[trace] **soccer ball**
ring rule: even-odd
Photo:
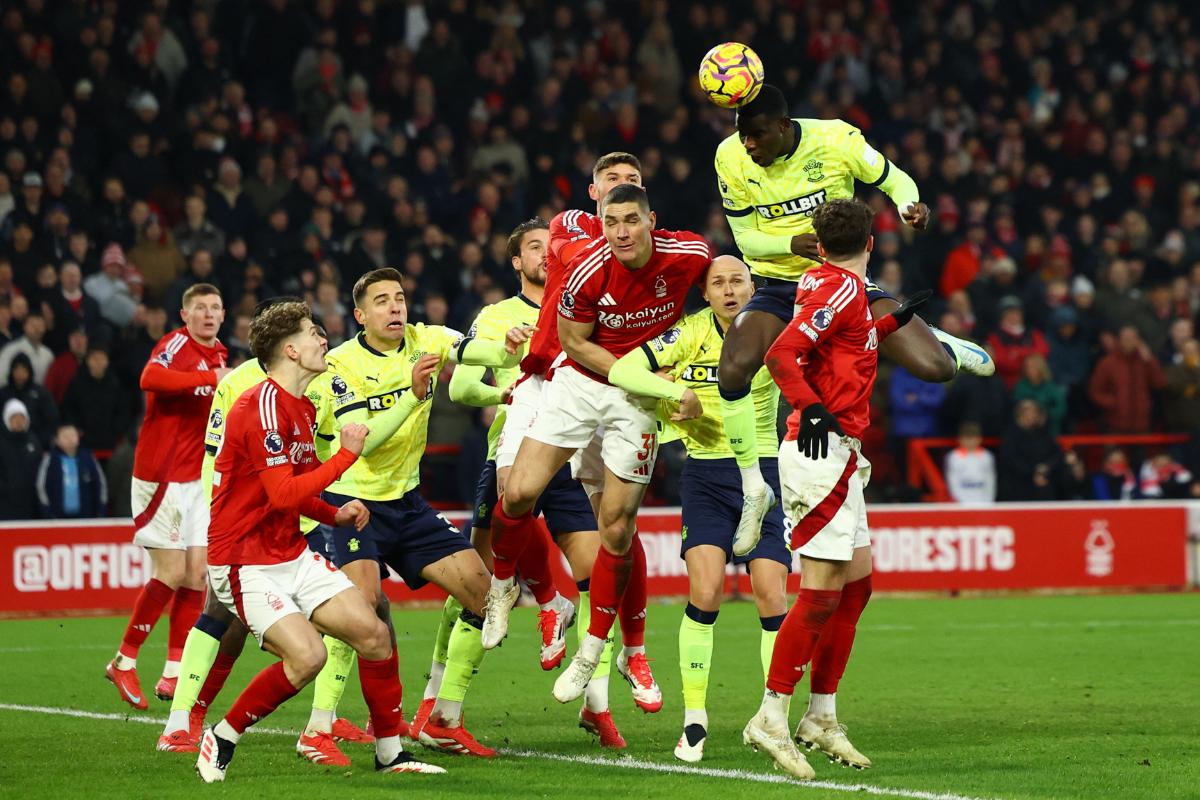
[[[712,103],[723,108],[737,108],[753,100],[759,92],[764,81],[764,69],[760,57],[747,45],[735,42],[727,42],[714,46],[702,59],[699,69],[699,84]]]

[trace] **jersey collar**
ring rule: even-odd
[[[712,315],[713,326],[715,330],[719,337],[723,340],[725,336],[725,334],[721,327],[715,311]]]
[[[517,297],[526,304],[531,307],[540,310],[541,306],[530,299],[522,293],[518,293]]]
[[[791,120],[794,133],[794,143],[792,148],[783,158],[784,160],[788,160],[795,154],[799,147],[802,135],[802,128],[798,121],[797,122],[795,119]]]
[[[356,339],[361,346],[373,355],[381,357],[386,357],[390,354],[379,351],[368,344],[366,340],[364,331],[360,331],[356,336]],[[394,352],[398,353],[405,347],[403,342]]]

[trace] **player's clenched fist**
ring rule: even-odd
[[[360,500],[355,499],[348,502],[340,507],[335,514],[335,522],[338,527],[354,526],[357,531],[362,531],[370,519],[370,512]],[[348,426],[366,428],[361,425]]]
[[[365,439],[369,432],[368,426],[360,423],[353,423],[345,425],[341,430],[340,435],[340,445],[342,449],[348,450],[356,455],[361,454]]]
[[[438,369],[440,364],[440,357],[433,353],[426,353],[419,358],[413,367],[411,388],[418,400],[424,401],[432,389],[431,378]]]

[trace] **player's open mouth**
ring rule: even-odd
[[[388,330],[403,331],[405,323],[401,321],[392,321],[386,326]]]

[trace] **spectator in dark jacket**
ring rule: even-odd
[[[1054,500],[1062,454],[1057,442],[1045,428],[1045,412],[1033,400],[1023,400],[1017,404],[1014,414],[1014,423],[1003,437],[998,456],[999,501],[1040,500]]]
[[[1000,315],[998,328],[988,339],[996,364],[996,371],[1010,392],[1021,376],[1022,363],[1030,354],[1037,353],[1044,357],[1049,355],[1048,345],[1040,332],[1026,326],[1022,303],[1017,297],[1009,295],[1001,299],[998,306]]]
[[[43,448],[29,428],[29,412],[20,400],[13,398],[3,403],[3,426],[0,430],[0,519],[18,520],[35,518],[37,510],[35,488],[35,479],[42,455]]]
[[[112,450],[126,433],[132,421],[132,403],[128,392],[110,368],[108,352],[97,347],[90,350],[86,356],[83,369],[79,370],[68,389],[63,402],[63,419],[80,429],[84,443],[93,450]]]
[[[1131,469],[1125,452],[1117,447],[1107,453],[1100,471],[1092,476],[1092,493],[1096,500],[1131,500],[1137,495],[1137,480]]]
[[[1194,434],[1200,433],[1200,342],[1192,339],[1184,343],[1181,349],[1181,362],[1167,367],[1163,406],[1167,431]]]
[[[20,353],[13,360],[8,377],[8,384],[0,390],[0,405],[11,399],[20,400],[24,406],[29,428],[37,438],[43,448],[49,445],[59,418],[57,407],[47,388],[34,382],[31,363],[25,353]]]
[[[46,377],[45,386],[52,396],[57,405],[61,407],[68,388],[88,352],[88,338],[86,333],[81,327],[71,331],[67,337],[68,349],[59,354],[52,363]]]
[[[42,458],[37,475],[37,495],[42,517],[47,519],[88,518],[107,516],[107,487],[103,473],[89,448],[80,446],[80,433],[72,424],[62,424],[57,430],[53,446]]]
[[[1151,431],[1152,394],[1166,386],[1166,378],[1161,367],[1141,338],[1138,328],[1128,323],[1120,329],[1115,349],[1099,361],[1090,379],[1089,394],[1092,401],[1103,413],[1102,421],[1107,431],[1113,433],[1143,433]]]

